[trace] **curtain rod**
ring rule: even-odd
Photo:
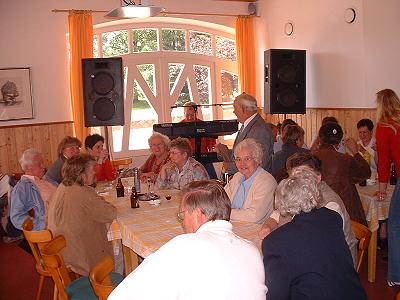
[[[204,16],[217,16],[234,17],[238,17],[242,16],[247,17],[253,17],[257,16],[255,14],[243,15],[228,14],[212,13],[204,13],[184,12],[171,12],[165,11],[160,13],[161,16],[174,15],[183,15]],[[88,10],[68,9],[53,9],[52,12],[55,13],[75,11],[85,11],[95,13],[106,13],[109,11],[99,10]]]

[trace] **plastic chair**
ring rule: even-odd
[[[130,165],[132,162],[133,161],[132,158],[124,158],[126,159],[122,159],[114,160],[112,161],[112,165],[118,170],[119,170]]]
[[[93,288],[95,293],[100,300],[106,300],[112,291],[115,287],[113,284],[117,283],[118,284],[123,280],[122,275],[114,273],[110,273],[114,270],[114,263],[113,259],[109,256],[105,256],[97,262],[95,266],[91,270],[89,274],[89,279]]]
[[[48,230],[32,231],[33,226],[33,222],[31,218],[27,218],[22,225],[23,233],[30,247],[36,262],[36,270],[39,275],[39,283],[36,296],[36,300],[40,299],[44,281],[44,277],[51,277],[50,272],[46,268],[43,262],[40,250],[45,245],[52,240],[52,233]],[[54,294],[54,300],[57,296],[57,290],[55,285]],[[30,212],[29,215],[34,214],[34,212]]]
[[[356,237],[359,241],[358,248],[358,260],[356,268],[357,273],[359,273],[362,262],[369,245],[371,237],[371,231],[365,226],[355,221],[351,220],[351,224],[353,232],[354,232]]]
[[[87,300],[98,299],[87,276],[81,277],[73,281],[71,280],[64,262],[61,252],[66,246],[66,239],[61,235],[56,237],[47,244],[41,249],[43,261],[46,267],[49,271],[59,292],[59,299],[64,300],[76,300]],[[123,280],[122,275],[118,274],[110,274],[113,283],[117,284]],[[114,276],[119,278],[114,281]]]

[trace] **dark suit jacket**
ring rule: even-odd
[[[282,145],[282,150],[277,152],[273,154],[272,158],[272,162],[271,173],[278,182],[278,176],[283,173],[281,172],[286,172],[286,162],[289,157],[294,154],[298,152],[309,152],[309,150],[307,149],[301,148],[294,144],[288,144],[286,143]]]
[[[272,156],[273,152],[273,138],[271,130],[261,116],[258,113],[250,122],[242,132],[238,133],[235,140],[233,148],[242,141],[247,138],[252,138],[261,144],[263,152],[263,157],[261,167],[270,172]],[[230,153],[230,160],[228,163],[228,168],[227,173],[233,174],[238,171],[234,162],[234,156],[232,150]]]
[[[367,298],[354,267],[351,255],[343,234],[341,217],[337,213],[325,208],[321,208],[307,213],[296,215],[292,221],[278,228],[265,238],[262,244],[262,249],[264,256],[266,283],[268,290],[266,300],[297,299],[324,300],[363,300]]]

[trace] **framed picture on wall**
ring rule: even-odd
[[[33,106],[30,73],[30,68],[8,68],[4,69],[0,69],[0,121],[4,121],[24,119],[28,119],[33,118]]]

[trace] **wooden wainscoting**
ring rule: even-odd
[[[305,115],[297,114],[281,114],[271,115],[262,113],[262,115],[267,122],[270,122],[276,125],[278,122],[282,122],[285,118],[291,118],[301,126],[305,131],[305,141],[308,146],[311,144],[313,137],[317,135],[323,118],[329,116],[333,116],[338,120],[344,131],[344,135],[358,140],[357,122],[361,119],[368,118],[372,120],[376,124],[376,108],[307,108]]]
[[[10,126],[0,127],[0,172],[7,173],[17,173],[22,172],[19,163],[19,159],[24,151],[29,148],[35,148],[42,152],[46,166],[50,165],[57,157],[57,147],[62,138],[68,135],[73,135],[73,122],[70,121],[63,122],[14,126]]]

